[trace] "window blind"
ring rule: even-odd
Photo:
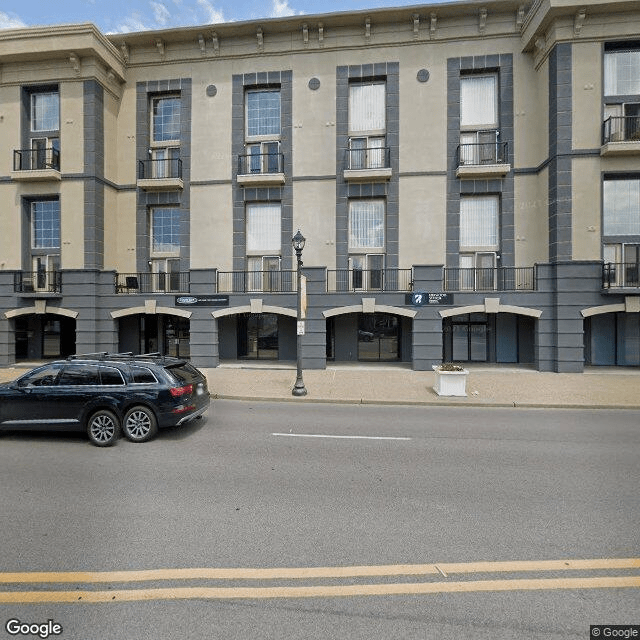
[[[603,188],[603,235],[608,236],[631,236],[640,235],[640,179],[632,179],[628,180],[605,180]]]
[[[275,254],[279,254],[281,250],[281,207],[280,203],[255,203],[247,205],[246,212],[246,248],[247,252],[258,252]]]
[[[349,127],[351,132],[384,131],[386,126],[385,109],[386,109],[385,82],[377,82],[373,83],[354,83],[349,86]]]
[[[474,197],[462,197],[460,201],[460,246],[461,250],[465,248],[498,248],[498,196],[484,196]]]
[[[349,249],[384,249],[384,228],[385,224],[384,207],[384,201],[380,200],[355,200],[350,202],[349,215]]]
[[[247,136],[280,135],[281,108],[280,89],[270,89],[266,90],[248,91],[246,95],[246,118]]]
[[[605,53],[605,95],[635,95],[640,94],[640,50],[634,51],[621,51]]]
[[[472,76],[461,78],[460,91],[461,126],[497,127],[497,75],[487,76]]]

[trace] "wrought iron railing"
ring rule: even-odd
[[[603,122],[602,135],[602,143],[605,144],[612,142],[627,142],[631,141],[640,142],[640,116],[611,116]]]
[[[138,163],[138,179],[182,179],[182,158],[164,158],[162,159],[154,159],[140,160]]]
[[[13,163],[13,171],[19,171],[40,170],[49,169],[60,170],[60,150],[53,148],[37,148],[31,149],[14,150]]]
[[[284,154],[280,152],[274,152],[272,153],[261,153],[245,154],[238,156],[238,175],[254,175],[284,173]]]
[[[444,267],[443,272],[443,291],[531,291],[536,289],[536,267],[509,267],[475,268]]]
[[[338,292],[363,291],[385,291],[392,292],[403,291],[407,292],[413,290],[412,269],[371,269],[367,270],[349,269],[327,270],[327,292],[331,293]]]
[[[62,275],[60,271],[44,271],[20,271],[14,272],[14,292],[21,293],[33,293],[37,292],[56,293],[61,292],[62,286]]]
[[[380,169],[390,168],[390,147],[367,147],[365,148],[352,148],[347,150],[347,166],[348,170],[357,170]]]
[[[640,263],[634,262],[632,263],[605,263],[603,266],[603,289],[618,288],[640,288]]]
[[[489,142],[468,143],[460,144],[457,149],[456,158],[458,167],[468,166],[506,164],[508,163],[508,142],[503,142],[491,141]]]
[[[276,293],[284,292],[285,293],[296,292],[296,270],[268,270],[266,271],[245,271],[217,272],[217,293],[269,292]]]
[[[115,277],[115,290],[117,294],[156,293],[188,293],[190,289],[190,276],[189,272],[170,272],[166,273],[162,272],[153,273],[149,272],[138,272],[136,273],[117,273]]]

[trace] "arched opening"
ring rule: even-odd
[[[338,362],[352,361],[371,362],[395,362],[411,360],[411,342],[412,322],[411,318],[389,313],[374,312],[376,313],[351,313],[330,316],[327,320],[327,360]]]
[[[530,316],[510,313],[492,313],[476,312],[444,317],[443,322],[443,361],[448,362],[474,362],[532,364],[535,360],[535,318]]]
[[[595,366],[640,366],[640,313],[628,312],[621,311],[594,315],[587,317],[584,322],[585,342],[585,364]]]
[[[218,318],[219,355],[221,360],[295,361],[296,357],[296,318],[271,312],[243,312],[227,315]]]
[[[15,340],[15,353],[16,361],[36,361],[61,358],[74,354],[76,350],[76,319],[54,314],[27,314],[18,316],[13,319]]]
[[[136,314],[120,317],[118,321],[119,337],[119,343],[118,348],[120,352],[147,353],[160,353],[168,356],[186,358],[190,358],[190,322],[188,318],[166,314]]]

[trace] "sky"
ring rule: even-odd
[[[190,26],[288,16],[371,9],[383,7],[405,6],[413,4],[434,4],[440,0],[432,0],[420,3],[413,0],[166,0],[64,0],[60,1],[44,0],[0,0],[0,29],[68,23],[93,22],[103,33],[124,33],[133,31],[156,30],[185,26]]]

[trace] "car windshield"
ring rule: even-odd
[[[48,365],[33,371],[19,380],[19,386],[53,386],[55,383],[62,365],[56,364],[54,365]]]

